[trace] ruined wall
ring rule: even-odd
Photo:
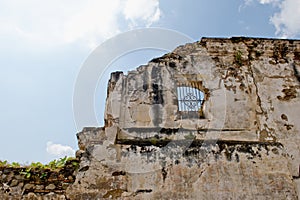
[[[196,139],[206,139],[211,137],[215,139],[258,141],[278,141],[288,144],[289,151],[293,151],[294,158],[300,154],[298,145],[299,139],[299,126],[296,120],[299,112],[299,100],[298,96],[299,86],[299,41],[232,38],[234,39],[202,39],[199,43],[188,44],[178,48],[173,52],[161,58],[154,59],[148,65],[139,67],[136,71],[128,72],[128,76],[118,73],[111,76],[117,75],[117,79],[112,79],[113,88],[109,92],[106,108],[106,122],[107,126],[117,125],[121,130],[118,135],[119,139],[139,138],[156,136],[157,131],[164,129],[177,129],[181,130],[174,137],[168,136],[172,139],[185,132],[189,134],[189,130],[197,130]],[[203,106],[204,119],[194,118],[181,119],[178,113],[178,109],[176,89],[176,81],[187,82],[198,81],[206,95],[206,99]],[[295,172],[298,172],[299,158],[295,163]]]
[[[0,166],[0,200],[16,200],[21,199],[27,200],[50,199],[52,200],[57,199],[62,200],[66,199],[66,190],[75,180],[75,173],[78,164],[78,160],[71,160],[66,162],[66,163],[62,168],[58,168],[55,170],[47,168],[31,167],[5,166]]]
[[[300,129],[298,121],[300,108],[299,88],[300,74],[300,41],[247,38],[237,38],[225,39],[203,38],[201,41],[179,47],[170,53],[155,59],[125,75],[121,72],[112,73],[108,88],[104,128],[87,128],[77,134],[80,148],[76,155],[81,159],[80,169],[75,182],[67,191],[69,199],[99,198],[144,199],[289,199],[298,199],[300,192],[299,168],[300,160]],[[184,115],[179,110],[177,87],[184,83],[200,90],[204,93],[204,102],[199,111],[202,117],[196,117],[195,112],[188,112]]]
[[[121,72],[112,73],[108,88],[105,115],[105,126],[98,128],[85,128],[77,135],[79,147],[76,156],[80,161],[79,169],[75,172],[76,178],[74,183],[65,188],[62,196],[48,198],[83,199],[300,199],[300,176],[299,172],[300,158],[300,126],[298,122],[300,110],[299,85],[300,79],[300,40],[261,39],[257,38],[232,38],[228,39],[204,38],[198,42],[187,44],[130,72],[126,75]],[[203,103],[197,111],[180,110],[178,87],[183,85],[196,89],[204,93]],[[46,195],[33,192],[21,195],[17,192],[20,198],[26,195],[38,195],[47,199]],[[6,192],[2,188],[0,195]],[[6,185],[13,184],[7,181]]]
[[[185,143],[181,141],[170,143],[162,147],[158,144],[147,144],[139,143],[123,145],[113,145],[113,140],[107,140],[107,144],[99,144],[99,139],[112,134],[112,128],[108,132],[96,129],[86,129],[78,135],[81,142],[89,135],[93,135],[94,139],[87,147],[85,151],[79,151],[82,162],[81,169],[77,176],[75,183],[67,189],[68,197],[72,199],[103,199],[107,198],[132,199],[297,199],[296,185],[289,171],[289,165],[284,147],[277,143],[258,143],[228,142],[218,141],[214,143]]]

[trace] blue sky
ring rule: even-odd
[[[178,0],[112,0],[108,1],[94,0],[81,1],[77,0],[55,0],[49,1],[27,0],[0,0],[0,100],[0,160],[27,162],[36,161],[47,162],[52,159],[71,154],[77,149],[76,128],[73,117],[72,102],[74,86],[78,74],[83,63],[94,49],[104,41],[120,33],[137,28],[156,27],[172,29],[187,35],[196,41],[203,37],[222,37],[241,36],[283,38],[300,39],[300,0],[294,0]],[[152,50],[146,50],[125,56],[116,61],[108,68],[106,78],[110,71],[132,69],[156,56],[162,55],[164,51]],[[102,83],[96,88],[95,99],[100,102],[95,107],[100,126],[102,122],[104,96],[100,91],[106,91],[106,86]]]

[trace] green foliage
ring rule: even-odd
[[[16,162],[12,162],[11,165],[13,167],[20,167],[21,165],[20,164]]]
[[[0,167],[4,166],[2,167],[7,166],[8,163],[7,160],[1,161],[0,159]]]
[[[1,161],[0,159],[0,167],[11,167],[18,168],[22,165],[20,163],[16,162],[9,163],[7,160]]]
[[[31,176],[31,172],[32,168],[28,168],[26,169],[22,169],[22,172],[21,170],[20,174],[25,176],[25,178],[29,179]]]
[[[34,169],[47,169],[54,170],[63,168],[66,164],[67,162],[71,162],[72,165],[76,167],[78,167],[79,163],[72,157],[64,157],[57,160],[50,161],[48,164],[43,164],[40,162],[32,162],[30,165],[26,166],[23,165],[23,167],[20,163],[16,162],[12,162],[11,164],[7,161],[6,160],[2,161],[0,159],[0,167],[12,167],[17,168],[24,167],[31,170]]]
[[[46,172],[44,172],[40,174],[39,178],[42,179],[46,179],[46,178],[48,175],[48,173]]]
[[[53,170],[58,169],[64,167],[67,162],[67,161],[72,160],[73,160],[75,159],[71,157],[67,158],[69,157],[63,157],[65,158],[61,158],[57,160],[54,160],[50,162],[46,165],[45,166],[46,168],[53,169]]]
[[[158,140],[155,138],[150,138],[150,143],[155,146],[157,144]]]
[[[241,51],[240,50],[236,52],[235,57],[235,63],[239,65],[240,67],[242,64],[242,55],[243,55]]]
[[[54,160],[52,161],[51,161],[47,164],[45,165],[47,169],[48,168],[52,169],[56,168],[56,162],[58,161]]]
[[[46,180],[50,172],[56,171],[58,172],[67,165],[69,166],[67,167],[74,167],[71,169],[78,169],[79,165],[78,160],[75,159],[77,158],[69,157],[65,157],[57,160],[52,161],[47,164],[43,164],[40,162],[33,162],[29,165],[23,166],[20,164],[16,162],[12,162],[11,164],[5,160],[6,161],[0,161],[0,167],[8,168],[15,168],[18,172],[19,174],[24,176],[24,178],[29,179],[38,180],[36,179],[41,179]]]
[[[79,168],[79,163],[77,161],[73,161],[71,162],[73,166],[77,169]]]
[[[188,134],[190,135],[185,135],[184,138],[188,140],[193,140],[197,137],[191,133]]]
[[[67,158],[67,157],[65,157],[60,159],[56,162],[56,166],[57,168],[61,168],[66,164]]]
[[[45,167],[46,166],[39,162],[32,162],[30,165],[31,169],[32,168],[44,169]]]

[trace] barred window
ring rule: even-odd
[[[189,115],[189,117],[194,116],[194,117],[199,116],[197,117],[203,118],[202,105],[203,107],[204,99],[204,94],[201,90],[197,89],[200,87],[199,86],[198,84],[194,82],[195,83],[185,84],[178,84],[177,87],[178,107],[178,108],[179,113],[186,115],[185,116]],[[197,113],[196,115],[194,114]]]

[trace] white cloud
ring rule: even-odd
[[[121,4],[120,0],[111,0],[103,2],[103,1],[93,1],[83,7],[80,12],[72,14],[74,15],[66,21],[64,32],[64,40],[68,42],[73,42],[77,40],[86,40],[91,47],[95,46],[95,43],[99,42],[99,38],[101,40],[106,39],[120,32],[118,25],[118,15],[121,10]]]
[[[271,4],[278,5],[278,3],[281,3],[279,2],[283,0],[256,0],[258,3],[263,4]],[[255,2],[255,0],[244,0],[244,5],[247,6],[248,6]]]
[[[161,15],[161,12],[159,8],[159,0],[127,0],[124,7],[123,13],[126,19],[131,21],[132,24],[135,25],[141,20],[145,21],[147,24],[147,26],[149,26],[153,23],[159,20]]]
[[[300,35],[300,1],[298,0],[284,0],[280,5],[280,12],[276,13],[272,16],[270,20],[273,25],[275,26],[276,30],[276,34],[285,38],[295,37],[296,35]]]
[[[120,32],[120,27],[139,26],[149,25],[159,20],[160,16],[159,0],[95,0],[88,0],[84,1],[78,0],[67,0],[63,1],[59,0],[46,1],[32,0],[23,1],[17,0],[2,0],[0,10],[0,35],[15,37],[21,40],[25,40],[32,43],[51,46],[72,43],[80,41],[93,47],[102,41]],[[119,23],[121,16],[128,20],[125,25]]]
[[[259,0],[259,3],[264,4],[276,4],[280,2],[280,0]]]
[[[76,151],[69,146],[67,146],[60,144],[54,144],[54,143],[50,141],[46,143],[48,144],[47,145],[46,150],[48,154],[59,157],[69,156],[73,156],[74,158],[75,152]]]
[[[276,29],[275,35],[285,38],[291,38],[300,35],[300,0],[256,0],[259,3],[264,5],[268,5],[269,4],[279,9],[279,11],[270,16],[270,20],[271,24],[273,24]],[[244,3],[240,8],[251,5],[254,1],[254,0],[244,0]]]

